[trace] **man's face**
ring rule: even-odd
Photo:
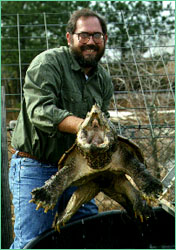
[[[78,35],[76,34],[70,35],[72,34],[67,33],[67,38],[68,44],[70,47],[76,59],[80,65],[84,68],[90,68],[96,66],[98,62],[103,55],[105,50],[105,44],[107,39],[107,35],[105,35],[97,44],[93,39],[91,35],[90,38],[88,42],[87,43],[83,43],[78,39]],[[102,30],[99,20],[95,17],[88,17],[86,18],[82,17],[78,19],[75,32],[73,33],[80,33],[84,32],[92,34],[95,33],[103,33]]]

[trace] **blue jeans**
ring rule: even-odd
[[[62,194],[53,210],[49,210],[48,213],[44,213],[43,208],[40,208],[37,212],[35,203],[28,203],[31,198],[31,192],[33,188],[39,187],[43,186],[45,181],[49,179],[51,176],[57,172],[57,167],[51,165],[43,164],[35,160],[27,158],[20,158],[15,153],[12,157],[10,170],[9,171],[9,182],[11,193],[12,191],[15,218],[15,222],[14,227],[15,238],[13,243],[10,248],[13,249],[21,249],[29,242],[35,237],[51,227],[55,216],[56,211],[62,211],[65,207],[72,194],[76,189],[76,187],[70,187]],[[76,214],[71,218],[69,222],[83,218],[98,213],[98,210],[94,200],[92,200],[79,208]]]

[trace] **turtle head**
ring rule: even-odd
[[[91,111],[87,113],[87,115],[84,121],[81,125],[79,130],[77,134],[77,138],[76,143],[77,141],[77,146],[82,149],[85,153],[93,152],[97,151],[98,152],[104,152],[108,150],[114,141],[114,132],[111,127],[110,125],[110,121],[106,118],[104,114],[101,110],[99,106],[100,105],[95,104],[94,106],[93,104]]]

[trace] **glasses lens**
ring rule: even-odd
[[[94,32],[93,37],[94,42],[99,43],[102,41],[103,35],[100,33],[95,33]]]
[[[87,33],[80,33],[79,36],[79,41],[82,43],[87,43],[89,40],[90,35]]]

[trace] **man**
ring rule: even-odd
[[[57,48],[48,50],[40,54],[33,60],[26,73],[24,88],[24,98],[21,111],[19,115],[16,127],[13,133],[12,142],[12,151],[13,153],[9,175],[10,187],[13,197],[15,220],[14,230],[15,234],[15,238],[11,248],[20,249],[33,238],[51,227],[55,214],[57,210],[62,211],[76,187],[70,188],[64,192],[54,209],[45,214],[42,207],[36,212],[36,205],[29,202],[32,189],[44,185],[44,182],[57,172],[57,162],[62,155],[74,142],[79,127],[86,115],[94,103],[98,103],[101,107],[102,111],[108,115],[107,111],[113,91],[112,83],[109,76],[105,71],[98,63],[104,52],[107,39],[107,29],[105,21],[93,11],[86,9],[82,9],[73,13],[68,23],[66,36],[69,48],[65,47]],[[85,204],[79,210],[71,219],[75,220],[98,213],[98,210],[93,199],[89,203]]]

